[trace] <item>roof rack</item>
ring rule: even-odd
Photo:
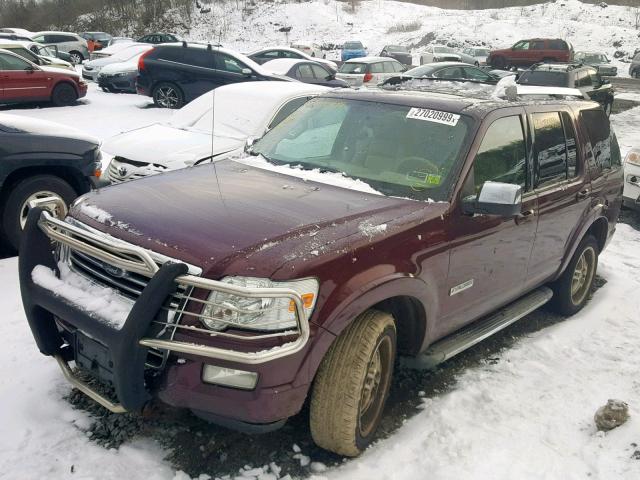
[[[583,92],[576,88],[558,87],[522,85],[518,84],[517,85],[508,87],[505,90],[505,96],[507,100],[514,101],[519,99],[524,96],[549,96],[557,98],[558,97],[575,97],[583,99],[588,99]]]
[[[448,82],[467,83],[471,83],[495,86],[498,79],[494,82],[488,82],[480,80],[467,79],[459,78],[450,78],[428,77],[419,77],[400,75],[398,76],[391,77],[383,82],[382,86],[391,87],[399,85],[409,81],[414,80],[422,81],[422,80],[438,82]]]
[[[568,71],[574,70],[583,66],[583,62],[539,62],[532,65],[528,70],[535,70],[547,66],[551,67],[554,66],[566,66]]]

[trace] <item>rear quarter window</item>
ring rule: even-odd
[[[550,40],[549,43],[549,48],[553,50],[568,50],[568,46],[566,42],[562,40]]]
[[[603,169],[607,169],[621,165],[621,156],[617,139],[603,110],[599,109],[583,110],[580,114],[581,120],[587,131],[593,152],[593,156],[592,160],[596,167]]]
[[[177,48],[164,48],[156,49],[157,53],[156,57],[160,60],[170,61],[177,62],[183,62],[183,56],[184,50],[180,47]]]

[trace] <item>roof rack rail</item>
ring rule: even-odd
[[[505,90],[505,97],[507,100],[514,101],[518,100],[524,96],[542,96],[540,95],[555,97],[575,97],[583,99],[588,99],[583,92],[576,88],[560,87],[538,86],[522,85],[518,85],[507,87]]]
[[[422,80],[438,82],[453,82],[472,83],[488,85],[494,85],[498,82],[490,82],[479,80],[456,78],[423,77],[406,76],[402,75],[391,77],[386,80],[382,83],[382,86],[394,86],[399,85],[408,81],[415,80],[423,81]]]

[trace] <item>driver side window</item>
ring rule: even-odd
[[[30,65],[29,63],[22,59],[12,55],[4,55],[0,55],[0,69],[7,71],[23,71],[29,69]]]
[[[523,41],[515,44],[513,48],[515,50],[525,50],[529,49],[529,42],[527,41]]]
[[[475,158],[472,173],[475,192],[478,192],[484,182],[491,181],[521,185],[524,189],[526,185],[526,151],[523,130],[520,116],[515,115],[496,120],[486,132]]]

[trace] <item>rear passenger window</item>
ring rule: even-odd
[[[158,55],[158,59],[167,61],[178,62],[183,62],[183,54],[186,49],[179,47],[175,48],[164,48],[158,49],[159,51]]]
[[[308,64],[303,64],[299,66],[297,70],[296,77],[302,81],[311,81],[315,80],[315,78],[312,70],[310,65]]]
[[[370,73],[384,73],[384,69],[383,62],[379,62],[381,63],[374,63],[370,65]]]
[[[526,184],[526,149],[521,121],[519,116],[509,116],[495,121],[488,129],[476,156],[473,169],[474,183],[477,192],[485,181],[494,181],[520,185],[524,188]]]
[[[567,112],[561,112],[561,116],[564,129],[566,145],[567,159],[567,172],[569,178],[574,178],[577,174],[577,147],[575,131],[571,118]]]
[[[394,62],[384,62],[384,69],[385,73],[395,73],[396,71],[394,67]]]
[[[583,110],[581,113],[582,120],[587,130],[591,144],[593,153],[593,159],[597,167],[604,169],[608,169],[614,166],[619,166],[621,162],[619,147],[615,135],[610,127],[609,121],[602,109],[594,109],[592,110]]]
[[[550,49],[555,50],[566,50],[568,49],[568,45],[562,40],[551,40],[550,39],[549,44]]]
[[[567,179],[567,152],[564,131],[558,111],[548,113],[536,113],[532,115],[533,125],[535,132],[536,180],[536,185],[538,188],[547,186]]]
[[[244,68],[248,68],[243,63],[236,59],[228,55],[219,53],[218,56],[218,68],[228,72],[240,74]]]
[[[542,39],[542,41],[532,41],[531,44],[530,49],[539,50],[544,50],[545,48],[545,43]]]
[[[207,68],[211,69],[215,68],[215,60],[213,55],[210,51],[197,49],[184,49],[183,60],[184,63],[198,67]]]

